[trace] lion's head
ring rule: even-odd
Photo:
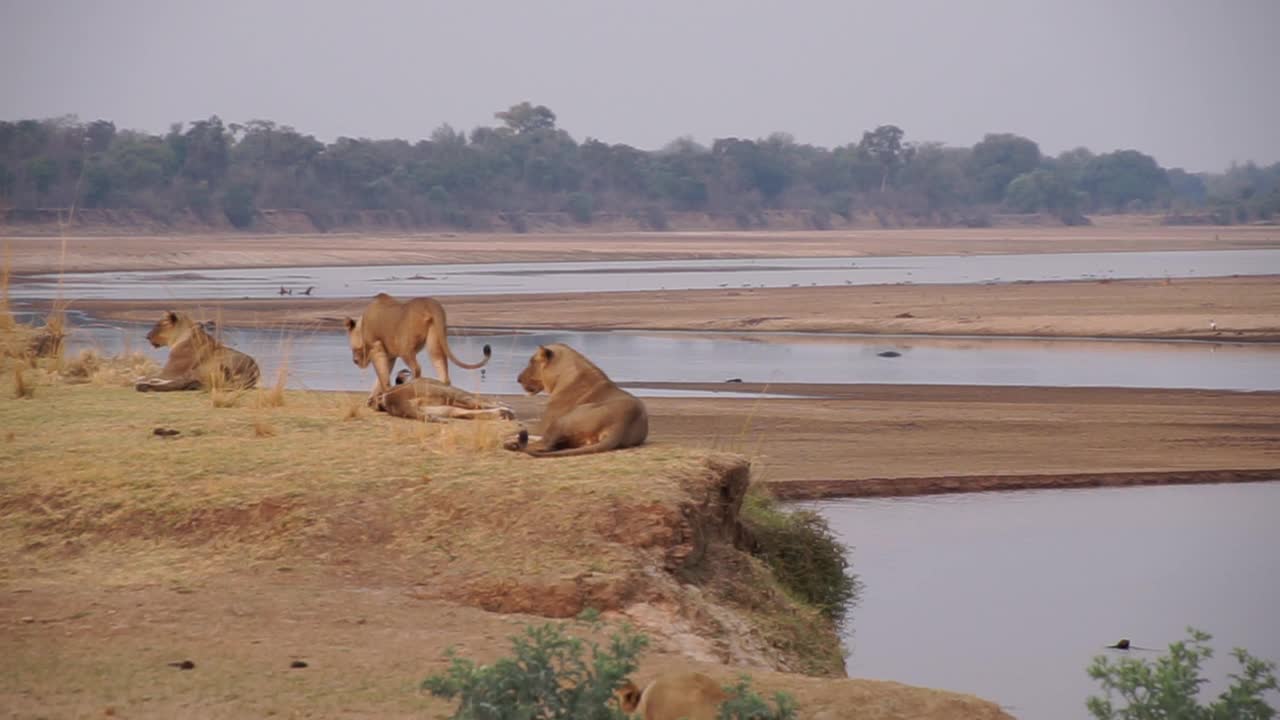
[[[633,681],[629,680],[620,687],[614,691],[614,695],[618,702],[620,709],[625,713],[629,715],[635,713],[640,701],[642,694],[641,690]]]
[[[531,395],[535,395],[547,389],[547,385],[544,377],[548,368],[557,358],[552,348],[545,346],[539,346],[530,359],[525,369],[519,373],[517,380],[524,390]]]
[[[353,364],[362,369],[368,367],[371,361],[371,355],[364,339],[361,327],[361,321],[348,317],[344,320],[352,355]]]
[[[158,348],[166,346],[170,346],[180,338],[192,328],[192,319],[185,314],[169,311],[164,313],[160,319],[147,334],[146,338],[154,348]]]

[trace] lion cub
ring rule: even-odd
[[[621,709],[629,715],[634,714],[645,720],[677,720],[684,718],[691,720],[716,720],[720,704],[728,697],[723,689],[710,677],[696,672],[684,672],[660,676],[641,690],[630,680],[616,692]]]
[[[557,457],[588,454],[641,445],[647,439],[648,425],[647,410],[639,399],[618,387],[603,371],[578,352],[566,345],[558,343],[540,347],[533,353],[528,365],[518,376],[518,382],[531,396],[546,390],[549,400],[543,415],[545,429],[541,438],[532,438],[524,431],[506,443],[507,449],[521,451],[540,457]]]

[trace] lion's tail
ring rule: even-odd
[[[484,359],[475,363],[466,363],[457,358],[449,344],[447,333],[447,320],[443,307],[436,305],[432,312],[432,326],[428,333],[439,333],[440,343],[451,362],[457,366],[466,369],[477,369],[486,365],[490,360],[492,353],[491,347],[487,344],[484,345],[483,350]]]
[[[487,365],[493,353],[489,344],[485,344],[482,351],[485,358],[477,363],[467,363],[460,360],[455,356],[450,346],[446,337],[443,342],[444,348],[450,360],[459,367],[466,369],[477,369]]]

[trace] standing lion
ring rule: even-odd
[[[376,404],[379,395],[392,389],[390,374],[396,358],[401,359],[413,372],[414,379],[423,376],[416,356],[425,346],[440,381],[450,385],[448,360],[465,369],[482,368],[491,358],[491,347],[486,344],[483,349],[484,359],[476,363],[465,363],[454,355],[448,345],[446,314],[440,303],[432,298],[415,298],[401,302],[384,293],[378,293],[366,308],[359,319],[346,318],[345,323],[354,364],[363,369],[373,363],[378,379],[369,397],[370,404]],[[382,354],[372,351],[380,343]]]

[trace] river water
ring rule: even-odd
[[[11,287],[12,298],[19,300],[57,297],[105,299],[220,299],[277,297],[282,287],[299,294],[311,286],[313,298],[364,297],[383,292],[402,296],[626,291],[763,287],[863,285],[906,283],[979,283],[1280,274],[1280,249],[1254,250],[1129,252],[998,255],[636,261],[607,261],[333,267],[69,273],[63,276],[60,289],[57,274],[32,275]]]
[[[454,353],[465,361],[480,360],[482,345],[490,343],[494,354],[484,373],[451,367],[453,383],[469,390],[492,394],[521,394],[515,378],[537,346],[561,341],[584,353],[618,382],[681,382],[720,383],[731,378],[760,383],[870,383],[1193,388],[1228,390],[1280,390],[1280,345],[1239,343],[957,338],[787,334],[709,335],[686,333],[538,331],[449,338]],[[257,358],[265,378],[275,379],[278,366],[287,366],[292,387],[320,390],[367,390],[373,383],[372,371],[354,367],[343,331],[305,332],[229,329],[223,331],[223,341]],[[145,350],[162,364],[167,351],[150,349],[144,338],[146,326],[85,323],[73,332],[72,351],[91,346],[111,355],[122,350]],[[423,352],[424,373],[435,375]],[[676,390],[653,391],[647,394],[680,395]]]
[[[1185,639],[1187,625],[1213,634],[1216,657],[1205,667],[1213,683],[1206,698],[1222,690],[1226,673],[1238,670],[1229,649],[1242,646],[1258,657],[1280,661],[1280,521],[1280,482],[981,493],[910,498],[825,501],[804,504],[821,512],[852,551],[853,568],[866,585],[845,636],[849,675],[966,692],[1000,702],[1016,717],[1049,720],[1088,718],[1084,699],[1101,691],[1084,671],[1095,655],[1124,653],[1102,647],[1123,637],[1140,647],[1166,650],[1168,643]],[[1160,654],[1130,649],[1130,656],[1153,659]]]

